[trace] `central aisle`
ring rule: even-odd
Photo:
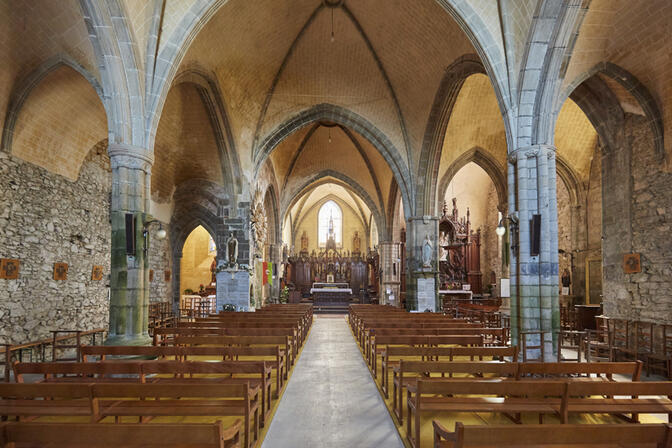
[[[383,447],[391,448],[404,446],[343,316],[325,317],[316,315],[310,334],[273,419],[262,448],[342,447],[363,448]]]

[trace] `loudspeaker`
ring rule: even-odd
[[[127,213],[125,216],[125,225],[126,247],[126,255],[135,255],[136,251],[135,240],[135,218],[134,214]]]
[[[538,256],[540,252],[540,244],[541,222],[541,214],[533,214],[530,223],[530,256]]]

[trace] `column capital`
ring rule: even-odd
[[[113,143],[109,144],[108,151],[113,169],[114,168],[119,167],[125,167],[133,169],[139,169],[149,173],[153,164],[154,160],[153,154],[148,149],[138,146],[120,143]]]
[[[540,145],[534,145],[516,148],[508,153],[508,161],[513,164],[514,164],[519,160],[523,158],[533,158],[545,153],[549,159],[555,157],[556,149],[555,145],[549,145],[544,144]]]

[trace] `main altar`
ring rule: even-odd
[[[339,249],[336,244],[332,227],[330,226],[325,247],[318,250],[308,251],[308,240],[305,234],[301,237],[301,248],[299,253],[288,255],[286,269],[286,276],[289,284],[298,291],[306,299],[310,298],[314,303],[345,304],[363,299],[369,290],[374,296],[377,292],[378,266],[376,252],[369,251],[364,257],[361,251],[361,240],[356,232],[353,238],[352,252]]]

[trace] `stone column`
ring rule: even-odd
[[[509,159],[509,185],[510,197],[509,210],[511,215],[518,216],[518,233],[512,232],[511,309],[512,343],[519,344],[520,331],[544,331],[543,342],[546,362],[554,359],[556,333],[559,328],[557,210],[555,148],[547,145],[538,145],[530,147],[520,148],[511,153]],[[538,255],[531,255],[532,242],[531,221],[534,214],[541,214],[540,250]],[[528,346],[535,346],[541,343],[539,335],[527,335],[526,340]],[[527,355],[532,358],[538,357],[538,351],[530,350]]]
[[[407,239],[406,250],[408,271],[407,275],[406,308],[410,310],[423,311],[427,308],[437,312],[441,307],[438,292],[438,276],[439,272],[438,251],[438,231],[439,217],[429,216],[418,216],[407,219]],[[431,258],[429,267],[423,267],[423,247],[428,236],[431,244]]]
[[[108,345],[142,345],[151,342],[148,332],[149,276],[148,261],[143,234],[143,228],[149,208],[151,170],[153,159],[149,151],[144,148],[121,144],[109,144],[112,173],[111,206],[110,214],[112,233],[111,273],[110,282],[111,291],[110,302],[110,319]],[[131,215],[135,226],[134,237],[135,253],[127,253],[126,228],[126,215]]]
[[[382,272],[381,279],[381,289],[379,303],[400,306],[400,295],[401,277],[399,257],[400,257],[400,247],[399,243],[390,241],[379,242],[380,258],[380,264]],[[394,301],[389,300],[390,294],[393,295]]]

